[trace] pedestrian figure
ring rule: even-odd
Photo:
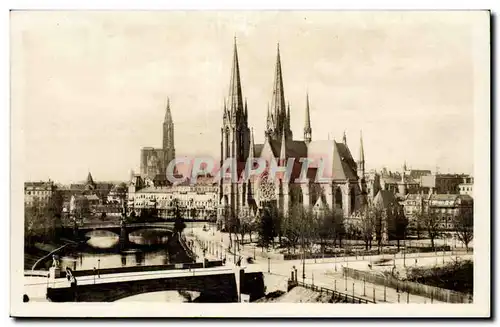
[[[57,267],[59,266],[59,262],[57,257],[55,256],[57,255],[54,255],[52,256],[53,260],[53,267]]]

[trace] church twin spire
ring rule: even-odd
[[[275,69],[275,73],[270,111],[268,111],[268,125],[266,133],[269,136],[273,139],[279,141],[283,133],[285,133],[285,137],[289,139],[293,137],[290,127],[290,106],[286,107],[286,104],[284,92],[282,72],[279,44],[277,46],[277,56]]]
[[[250,132],[248,126],[248,105],[246,99],[243,103],[243,100],[237,46],[235,37],[233,54],[233,58],[228,98],[224,103],[224,107],[222,133],[222,147],[221,152],[224,158],[229,156],[241,160],[245,160],[249,153]]]
[[[241,86],[239,66],[237,49],[236,38],[235,39],[233,55],[233,61],[231,75],[228,103],[229,110],[231,117],[233,120],[239,115],[243,114],[244,107]]]

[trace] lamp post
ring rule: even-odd
[[[303,261],[303,273],[302,275],[303,283],[305,283],[305,253],[304,242],[302,242],[303,258],[302,263]]]
[[[406,258],[406,239],[404,239],[403,242],[403,248],[404,246],[403,253],[403,257],[404,261],[403,262],[405,268],[406,266],[405,260]]]

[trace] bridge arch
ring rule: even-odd
[[[238,298],[237,290],[236,277],[234,272],[230,271],[222,273],[207,275],[196,275],[196,271],[189,271],[189,275],[184,274],[179,277],[165,277],[161,278],[137,280],[111,281],[109,283],[83,284],[78,282],[79,277],[76,277],[78,285],[74,288],[49,288],[47,291],[47,297],[54,302],[65,302],[69,301],[86,302],[112,302],[136,295],[164,291],[194,291],[221,299],[221,302],[236,302]],[[101,275],[101,279],[106,275]]]

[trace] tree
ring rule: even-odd
[[[374,209],[371,205],[370,207],[366,206],[364,212],[360,215],[361,219],[360,226],[360,231],[361,237],[365,243],[365,248],[366,250],[371,249],[374,231],[374,221],[375,223],[374,214]]]
[[[192,207],[190,211],[191,217],[193,220],[196,218],[197,212],[196,208]]]
[[[303,246],[307,247],[312,254],[312,248],[314,244],[318,237],[319,229],[320,225],[320,221],[314,214],[311,208],[303,208],[303,217],[301,227],[301,232],[304,238]]]
[[[332,238],[336,240],[336,231],[335,216],[333,211],[327,208],[319,215],[318,223],[319,222],[318,234],[321,244],[322,252],[324,252],[324,245],[327,240]],[[334,243],[335,245],[335,240]]]
[[[38,198],[35,198],[32,205],[29,206],[25,204],[25,226],[24,230],[25,234],[25,246],[30,247],[32,246],[36,238],[41,237],[43,234],[44,229],[43,227],[44,213],[42,207]]]
[[[182,216],[182,214],[177,201],[174,201],[174,206],[172,210],[172,215],[174,218],[174,232],[180,234],[185,229],[186,225]]]
[[[262,246],[267,248],[271,242],[274,236],[274,230],[271,204],[266,204],[263,209],[261,213],[259,227],[259,241]]]
[[[385,228],[385,223],[387,220],[387,212],[381,208],[375,206],[372,211],[372,216],[375,235],[375,238],[377,242],[377,247],[378,253],[380,253],[382,245],[382,241],[384,236]]]
[[[250,235],[250,242],[252,242],[252,237],[253,221],[254,219],[248,210],[247,210],[240,212],[239,222],[240,220],[239,227],[239,232],[241,236],[242,242],[244,242],[244,238],[247,233]]]
[[[406,239],[408,224],[408,220],[406,217],[402,206],[398,204],[391,203],[385,214],[386,214],[388,229],[387,227],[389,239],[397,241],[397,245],[398,251],[400,248],[400,241]]]
[[[400,248],[400,240],[406,239],[407,230],[408,224],[408,220],[405,215],[402,206],[392,208],[395,210],[391,213],[392,217],[390,221],[392,222],[392,226],[391,226],[390,230],[392,234],[392,238],[397,240],[397,245],[398,251]]]
[[[431,242],[432,249],[435,250],[435,240],[441,233],[439,227],[440,219],[436,212],[429,210],[428,212],[421,215],[421,225],[423,228],[427,233],[429,238],[430,238]]]
[[[473,240],[473,215],[472,211],[460,211],[459,214],[454,217],[454,225],[456,236],[464,245],[466,248],[466,252],[468,252],[468,247],[469,243]]]
[[[339,242],[339,247],[342,247],[342,240],[346,233],[346,229],[344,223],[343,211],[339,209],[334,209],[332,212],[334,219],[333,218],[334,228],[334,245],[335,247],[338,239]]]
[[[302,205],[299,203],[294,203],[289,209],[287,214],[284,218],[282,226],[282,230],[283,234],[288,240],[287,248],[292,247],[295,253],[296,246],[298,245],[301,234],[300,222],[302,218]]]
[[[38,239],[42,241],[48,241],[57,239],[57,231],[62,225],[62,219],[61,215],[62,205],[62,195],[57,191],[53,193],[51,198],[46,202],[41,201],[39,198],[34,198],[33,203],[30,205],[25,204],[25,245],[28,247],[32,246],[35,240]]]

